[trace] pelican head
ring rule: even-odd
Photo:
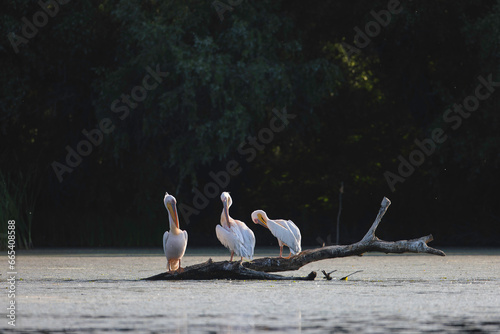
[[[171,195],[166,192],[164,198],[164,204],[169,214],[169,219],[170,223],[174,223],[177,228],[179,228],[179,223],[176,206],[176,201],[175,197]]]
[[[267,220],[270,218],[268,218],[266,213],[262,210],[256,210],[251,214],[252,220],[255,224],[259,224],[267,228]]]
[[[229,217],[228,209],[232,204],[232,199],[229,193],[227,192],[223,192],[221,195],[221,200],[223,204],[223,211],[226,217],[226,221],[228,222],[228,225],[230,220]]]
[[[221,201],[227,205],[227,209],[228,208],[232,205],[232,199],[229,193],[230,192],[223,192],[221,195]]]

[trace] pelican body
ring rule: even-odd
[[[228,192],[223,192],[221,195],[221,200],[223,204],[223,209],[221,215],[221,223],[216,226],[216,233],[217,237],[222,244],[231,251],[231,256],[230,261],[232,261],[234,254],[241,257],[241,261],[244,257],[252,260],[253,258],[255,243],[255,237],[253,232],[242,221],[236,220],[230,217],[228,212],[229,208],[232,204],[232,199]]]
[[[289,258],[292,254],[295,255],[301,252],[301,234],[299,228],[290,220],[277,219],[273,220],[269,219],[266,213],[262,210],[256,210],[251,214],[252,220],[255,224],[259,224],[269,229],[272,234],[277,238],[280,248],[280,257],[282,257],[283,246],[287,246],[290,250],[290,255],[286,258]]]
[[[168,272],[180,272],[184,269],[181,267],[181,260],[184,255],[187,246],[188,236],[187,232],[179,228],[179,223],[176,206],[176,198],[166,192],[164,199],[164,203],[169,215],[169,223],[170,231],[166,231],[163,236],[163,247],[165,255],[167,259],[167,268]]]

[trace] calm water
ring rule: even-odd
[[[138,280],[165,271],[166,261],[160,250],[143,250],[69,250],[20,252],[17,257],[16,316],[16,330],[73,333],[87,332],[104,333],[122,332],[167,333],[336,333],[351,332],[355,333],[478,332],[492,333],[500,331],[500,250],[471,251],[446,250],[448,257],[424,255],[370,255],[322,261],[310,264],[296,272],[282,273],[286,275],[306,275],[313,270],[319,272],[316,281],[210,281],[154,282]],[[224,250],[188,250],[183,266],[205,261],[210,257],[217,261],[230,258]],[[321,270],[339,270],[332,274],[337,280],[327,281],[322,278]],[[7,323],[6,307],[2,307],[1,330],[12,329]],[[345,281],[337,279],[355,270],[364,270]],[[256,256],[278,255],[278,249],[268,249]],[[8,304],[7,291],[0,296],[3,306]],[[5,286],[7,267],[6,259],[1,278]]]

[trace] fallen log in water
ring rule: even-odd
[[[182,272],[178,272],[170,273],[166,272],[144,279],[147,280],[200,280],[223,279],[259,280],[313,280],[316,276],[316,272],[311,272],[307,277],[290,277],[270,274],[265,272],[252,270],[244,267],[240,261],[228,262],[230,261],[213,262],[211,258],[207,262],[186,267]]]
[[[309,263],[326,259],[360,255],[367,252],[402,253],[425,253],[435,255],[446,256],[443,251],[430,247],[426,244],[433,240],[432,234],[417,239],[396,241],[392,242],[380,240],[374,233],[391,202],[385,196],[378,214],[373,224],[361,241],[350,245],[330,246],[307,250],[289,258],[262,258],[247,262],[233,261],[214,262],[210,259],[204,263],[186,267],[182,273],[163,273],[145,279],[148,280],[181,280],[188,279],[197,280],[220,279],[249,279],[272,280],[312,280],[316,277],[316,273],[312,272],[306,277],[290,277],[268,274],[270,272],[290,271],[297,270]]]

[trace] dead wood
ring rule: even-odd
[[[417,239],[396,241],[392,242],[384,241],[375,236],[375,232],[382,218],[391,202],[385,196],[378,214],[373,224],[361,241],[350,245],[336,245],[307,250],[305,250],[298,254],[287,259],[283,258],[261,258],[248,262],[243,263],[243,266],[253,270],[269,272],[289,271],[296,270],[307,264],[317,261],[327,259],[359,255],[368,252],[399,253],[425,253],[443,256],[446,254],[440,250],[429,247],[427,243],[433,240],[432,235],[425,236]]]
[[[213,262],[211,258],[207,262],[186,267],[181,273],[170,273],[166,272],[144,279],[147,280],[201,280],[224,279],[253,280],[314,280],[316,276],[316,272],[311,272],[307,277],[290,277],[271,274],[246,268],[242,266],[240,261],[228,262],[230,261]]]

